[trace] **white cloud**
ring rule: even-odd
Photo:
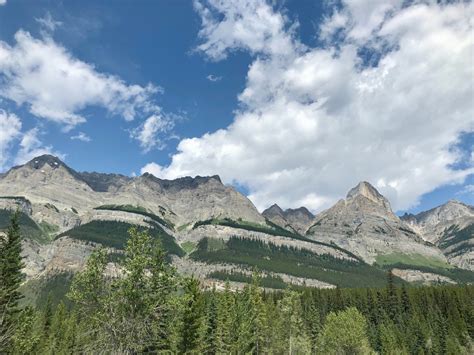
[[[139,141],[141,147],[143,148],[144,152],[147,152],[154,148],[163,149],[164,145],[163,141],[159,138],[161,134],[169,132],[174,126],[174,122],[172,118],[158,113],[147,118],[144,123],[135,129],[131,133],[131,137]]]
[[[213,82],[217,82],[221,80],[222,80],[222,76],[218,76],[211,74],[206,77],[209,81]]]
[[[364,0],[342,0],[342,8],[334,11],[333,15],[324,21],[320,28],[320,35],[325,39],[330,39],[335,32],[342,29],[348,39],[357,42],[362,42],[367,41],[371,37],[373,33],[380,29],[380,26],[398,10],[402,7],[404,0],[386,0],[382,1]]]
[[[38,22],[42,28],[46,33],[50,33],[54,32],[56,28],[62,25],[62,22],[54,20],[50,12],[46,12],[45,16],[40,18],[35,18],[36,22]]]
[[[26,132],[22,137],[20,144],[20,148],[16,155],[15,160],[15,164],[23,164],[29,161],[35,157],[45,154],[49,154],[57,156],[62,159],[64,159],[65,155],[59,152],[55,151],[52,146],[45,146],[40,139],[39,136],[41,134],[40,130],[36,127]]]
[[[65,48],[54,42],[52,38],[47,36],[41,39],[34,38],[27,32],[20,30],[15,35],[16,42],[14,46],[10,46],[5,42],[0,41],[0,96],[12,100],[19,105],[26,104],[32,114],[62,124],[68,129],[87,120],[80,111],[90,106],[102,106],[111,114],[121,116],[130,122],[137,116],[153,113],[159,109],[151,97],[161,89],[150,84],[144,87],[139,85],[128,85],[121,79],[115,76],[98,72],[93,65],[86,63],[75,58]]]
[[[418,4],[400,8],[400,2],[358,1],[347,1],[340,13],[347,18],[338,20],[347,37],[335,47],[329,42],[322,48],[305,48],[294,36],[287,19],[262,1],[244,2],[211,1],[195,4],[204,24],[199,34],[204,42],[197,48],[213,60],[223,59],[231,52],[241,48],[256,56],[249,69],[246,88],[239,96],[241,107],[230,127],[195,138],[182,139],[168,167],[151,163],[142,169],[164,178],[192,175],[220,174],[225,182],[245,185],[250,191],[249,196],[260,210],[275,202],[284,207],[297,207],[303,203],[316,210],[327,207],[341,197],[360,180],[370,180],[391,200],[394,209],[405,209],[416,204],[420,196],[442,185],[462,182],[468,174],[474,173],[474,167],[457,170],[450,168],[460,157],[459,151],[450,147],[457,143],[460,132],[474,132],[473,86],[470,78],[474,76],[472,62],[473,40],[470,16],[474,6],[468,3]],[[373,67],[365,67],[356,52],[368,42],[374,51],[388,43],[392,51],[378,50],[381,60]]]
[[[5,0],[0,0],[0,6],[5,5],[7,1]]]
[[[467,194],[474,194],[474,184],[467,184],[469,185],[465,185],[462,190],[457,193],[458,195]]]
[[[13,142],[20,136],[22,124],[20,119],[16,115],[5,111],[0,109],[0,172],[4,169],[5,165],[8,161],[9,157],[9,151]]]
[[[71,136],[71,140],[78,140],[84,142],[90,142],[92,140],[87,134],[83,132],[79,132],[77,135]]]
[[[263,0],[246,0],[236,1],[216,0],[194,1],[194,7],[201,17],[202,27],[198,35],[204,41],[196,49],[205,53],[211,60],[220,60],[226,58],[229,52],[236,49],[244,49],[254,53],[260,53],[270,55],[288,55],[293,51],[293,43],[291,39],[292,31],[285,31],[286,19],[282,14],[273,12],[272,8]],[[219,19],[222,14],[223,18]]]

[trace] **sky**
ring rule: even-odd
[[[368,181],[390,200],[396,213],[423,211],[453,199],[474,205],[474,67],[473,4],[469,1],[377,0],[255,0],[95,1],[0,0],[0,173],[44,153],[56,155],[77,171],[113,172],[133,176],[148,172],[160,178],[218,174],[222,180],[248,196],[260,211],[276,202],[283,208],[307,207],[315,213],[329,207],[360,181]]]

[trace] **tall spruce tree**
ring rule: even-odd
[[[180,353],[201,353],[205,347],[204,341],[205,331],[205,303],[204,296],[201,291],[199,281],[196,279],[192,278],[185,282],[184,308],[183,311],[183,326],[181,340],[179,348]]]
[[[23,264],[21,254],[21,234],[19,222],[20,218],[20,213],[18,209],[12,216],[5,238],[0,239],[0,334],[0,349],[9,349],[12,345],[12,337],[18,324],[17,325],[18,316],[20,311],[19,302],[22,297],[19,288],[24,276],[21,271]]]

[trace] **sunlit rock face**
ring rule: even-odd
[[[316,216],[312,224],[307,231],[307,236],[316,240],[327,242],[332,242],[352,252],[361,257],[367,262],[372,263],[376,261],[377,256],[395,253],[412,254],[418,254],[429,257],[445,260],[444,256],[439,249],[424,242],[416,232],[394,214],[387,199],[378,192],[373,186],[366,182],[362,182],[348,192],[346,199],[338,201],[334,206]]]

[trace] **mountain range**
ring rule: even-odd
[[[208,284],[229,280],[237,287],[248,281],[255,267],[262,272],[264,287],[281,288],[288,284],[322,287],[353,287],[384,284],[387,270],[391,269],[399,280],[422,283],[433,282],[461,283],[474,281],[474,208],[454,200],[428,211],[413,215],[406,214],[400,218],[391,209],[390,202],[368,182],[361,182],[331,208],[314,216],[306,207],[283,210],[276,204],[260,213],[250,200],[232,187],[224,185],[219,176],[178,178],[174,180],[164,180],[147,173],[133,178],[117,174],[83,173],[75,171],[55,156],[43,155],[0,175],[0,231],[5,230],[13,210],[20,209],[22,230],[24,235],[23,251],[27,280],[24,287],[32,292],[50,288],[83,268],[88,255],[99,246],[106,247],[110,256],[108,272],[115,274],[119,272],[114,261],[122,256],[127,237],[127,231],[133,224],[148,229],[168,253],[170,262],[182,273],[195,275]]]

